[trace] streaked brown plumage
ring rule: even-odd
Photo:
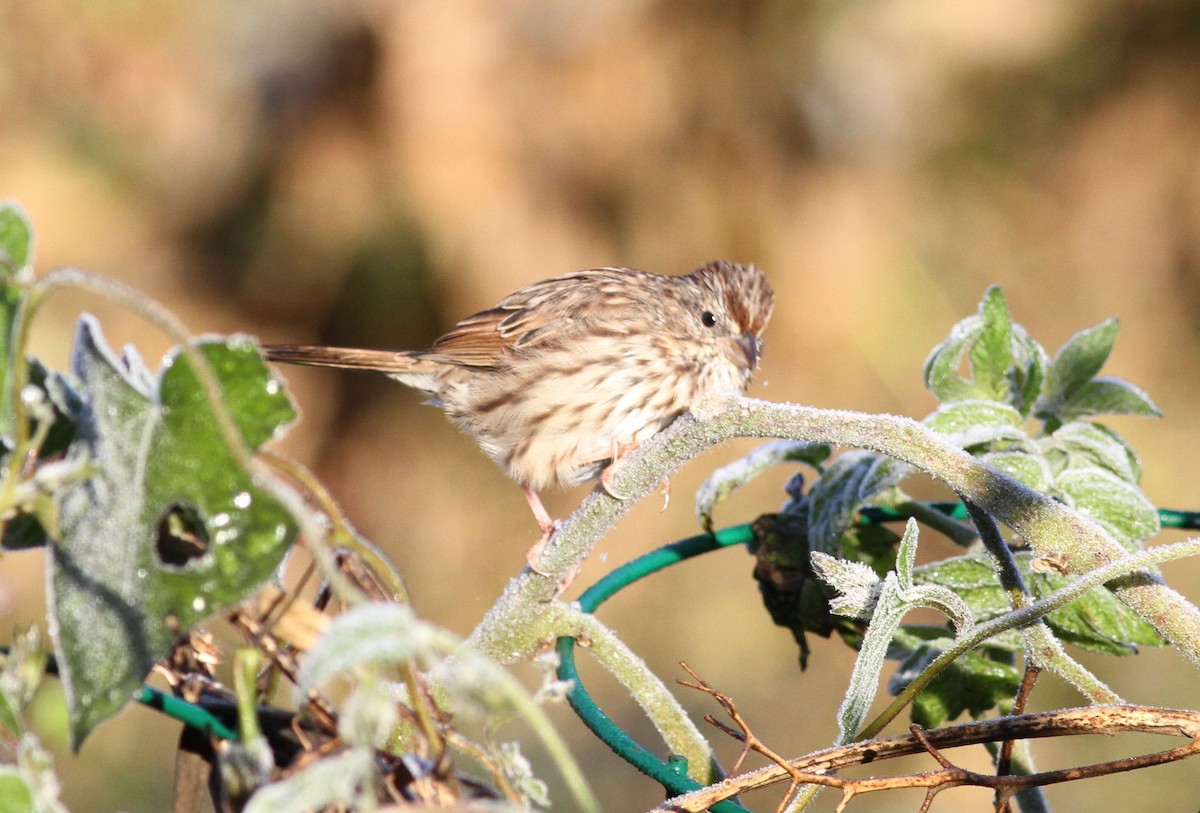
[[[553,485],[574,485],[600,475],[609,464],[666,426],[707,392],[744,391],[759,360],[762,333],[773,309],[773,291],[758,268],[713,261],[688,275],[670,276],[620,268],[586,270],[524,286],[491,308],[464,319],[426,350],[401,352],[284,345],[265,345],[266,357],[273,361],[380,371],[425,393],[523,488],[547,539],[553,526],[535,491]]]

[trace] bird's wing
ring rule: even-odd
[[[428,353],[430,358],[467,366],[494,366],[513,349],[525,349],[574,335],[584,327],[605,319],[604,314],[622,315],[640,300],[630,280],[642,272],[606,268],[583,271],[531,284],[509,295],[495,307],[467,317],[435,342]],[[606,306],[600,310],[590,305],[599,297]]]

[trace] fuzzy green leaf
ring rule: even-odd
[[[1136,484],[1140,481],[1142,467],[1138,455],[1118,433],[1100,424],[1084,421],[1072,421],[1061,426],[1049,436],[1041,440],[1039,444],[1052,470],[1057,474],[1069,468],[1081,468],[1097,466],[1114,474],[1129,483]]]
[[[1056,493],[1079,512],[1099,522],[1129,551],[1140,550],[1144,542],[1156,534],[1161,527],[1156,507],[1149,502],[1137,487],[1107,470],[1096,467],[1068,469],[1056,477]]]
[[[243,809],[244,813],[299,813],[330,808],[355,809],[374,807],[362,805],[362,789],[374,782],[377,774],[372,750],[364,748],[353,748],[310,762],[281,781],[269,784],[256,792]]]
[[[72,364],[85,405],[79,416],[77,445],[85,449],[98,473],[56,494],[62,538],[51,547],[51,607],[56,653],[69,708],[73,744],[77,747],[97,724],[123,707],[153,665],[195,622],[242,599],[274,573],[296,532],[288,512],[238,464],[222,438],[207,397],[188,359],[177,352],[156,378],[130,353],[118,360],[107,347],[94,320],[85,316],[80,323]],[[279,430],[294,414],[286,395],[268,372],[254,345],[244,339],[206,340],[197,345],[214,370],[235,423],[252,448]]]
[[[984,400],[1008,404],[1025,417],[1039,395],[1049,361],[1043,348],[1018,325],[1013,324],[1001,288],[992,285],[981,302],[978,313],[959,322],[952,329],[949,337],[937,346],[926,360],[924,373],[927,388],[944,403],[972,400]],[[960,373],[964,358],[968,361],[969,376],[964,378]]]
[[[1155,630],[1106,589],[1095,589],[1073,602],[1050,613],[1043,619],[1059,638],[1091,651],[1116,655],[1132,655],[1138,645],[1160,645],[1162,641]],[[946,559],[916,568],[914,579],[919,584],[936,584],[953,590],[966,601],[977,621],[985,621],[1010,611],[1010,605],[989,557],[978,553]],[[1018,566],[1036,599],[1045,596],[1071,583],[1071,576],[1033,571],[1031,564],[1033,557],[1029,552],[1018,552],[1015,556]]]
[[[1148,417],[1161,417],[1162,413],[1146,393],[1134,385],[1117,378],[1097,378],[1083,384],[1074,390],[1054,411],[1059,420],[1066,421],[1082,417],[1112,414],[1121,414]]]
[[[971,316],[957,323],[952,329],[948,338],[935,347],[925,362],[924,373],[926,387],[943,403],[974,399],[989,399],[989,393],[974,381],[963,378],[959,373],[964,352],[970,343],[974,341],[982,330],[982,320],[977,316]]]
[[[761,445],[743,457],[715,470],[698,489],[696,497],[696,514],[703,528],[712,531],[712,513],[715,506],[727,498],[737,489],[751,481],[765,471],[784,462],[806,463],[819,471],[823,463],[832,453],[832,448],[829,444],[784,440],[774,440]]]
[[[442,636],[440,632],[431,625],[416,618],[410,605],[391,603],[370,603],[358,606],[337,617],[323,633],[316,644],[305,656],[301,664],[300,690],[304,692],[315,689],[339,672],[371,666],[400,665],[419,658],[425,663],[437,657]]]
[[[971,399],[944,404],[923,421],[928,427],[946,436],[955,444],[965,449],[971,449],[1002,441],[1019,442],[1027,440],[1023,416],[1011,406],[991,400]]]
[[[995,468],[1008,474],[1031,489],[1046,494],[1053,484],[1053,476],[1044,458],[1039,455],[1014,451],[983,454],[980,459]]]
[[[976,383],[992,401],[1006,401],[1009,392],[1008,372],[1013,363],[1013,327],[1006,300],[999,286],[992,285],[985,293],[979,307],[982,329],[969,351],[969,357],[972,376]]]
[[[844,454],[835,460],[813,485],[809,493],[809,533],[810,549],[831,552],[835,550],[838,537],[854,524],[857,511],[879,493],[893,487],[912,471],[910,467],[894,459],[857,451]]]
[[[17,273],[29,264],[32,254],[33,231],[21,208],[11,201],[0,203],[0,363],[2,370],[0,393],[0,436],[11,437],[13,429],[12,399],[13,331],[15,316],[23,295],[23,289],[15,280]]]
[[[927,728],[936,728],[966,712],[976,719],[1014,696],[1019,686],[1021,675],[1013,665],[995,660],[980,650],[972,650],[949,665],[922,691],[917,694],[912,707],[912,721]],[[904,660],[889,682],[889,691],[895,694],[901,690],[952,643],[949,637],[919,644]]]
[[[1059,350],[1051,364],[1046,383],[1046,396],[1049,401],[1061,402],[1097,375],[1111,353],[1119,328],[1118,319],[1110,318],[1098,324],[1080,331],[1070,338]]]
[[[1134,613],[1107,590],[1099,589],[1049,614],[1047,624],[1057,637],[1064,641],[1094,652],[1120,656],[1136,654],[1138,646],[1159,646],[1165,643],[1154,627]],[[1065,587],[1072,581],[1071,577],[1056,573],[1036,572],[1023,567],[1028,585],[1035,595],[1043,596]],[[1028,564],[1030,557],[1022,558],[1022,564]]]
[[[30,264],[33,251],[33,230],[21,207],[12,201],[5,201],[0,204],[0,271],[7,270],[7,276]]]

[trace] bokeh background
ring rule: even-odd
[[[760,264],[775,284],[779,300],[753,395],[808,404],[922,416],[935,405],[920,383],[924,355],[994,282],[1002,284],[1016,318],[1052,351],[1076,330],[1116,314],[1123,329],[1107,371],[1144,386],[1166,413],[1161,421],[1113,421],[1143,454],[1147,495],[1163,507],[1200,508],[1194,461],[1200,451],[1195,360],[1200,350],[1200,3],[1163,0],[654,1],[338,2],[90,2],[0,0],[0,196],[18,199],[37,226],[37,267],[79,266],[125,282],[163,302],[196,331],[247,332],[266,339],[414,349],[523,283],[589,266],[624,265],[678,274],[714,257]],[[281,445],[325,479],[360,529],[393,557],[424,616],[466,635],[519,567],[536,530],[519,491],[421,398],[379,376],[287,369],[303,418]],[[763,614],[744,551],[726,551],[668,572],[614,599],[601,615],[668,680],[682,658],[735,698],[761,737],[783,754],[798,755],[828,744],[852,658],[839,643],[820,643],[802,675],[790,637]],[[177,727],[140,708],[105,725],[74,757],[65,748],[59,699],[51,688],[39,705],[44,735],[56,748],[66,803],[77,812],[166,808]],[[753,446],[730,444],[696,461],[674,480],[671,506],[641,505],[602,543],[577,585],[651,547],[695,532],[690,496],[708,471]],[[1182,765],[1050,789],[1062,809],[1196,810],[1200,784],[1193,766]],[[158,359],[168,342],[132,315],[95,297],[61,293],[39,318],[36,352],[61,368],[80,309],[98,313],[110,338]],[[1130,701],[1195,707],[1197,673],[1168,651],[1149,651],[1131,659],[1084,659]],[[661,793],[590,738],[566,710],[554,712],[610,811],[648,808]],[[43,620],[40,553],[21,553],[0,562],[0,626]],[[719,509],[718,522],[739,523],[778,506],[787,472],[776,472]],[[655,742],[626,697],[592,674],[602,704],[647,743]],[[1094,744],[1039,745],[1044,768],[1095,758]],[[1034,696],[1037,708],[1083,702],[1048,677]],[[1186,563],[1167,568],[1172,583],[1200,599],[1200,576]],[[854,810],[916,808],[919,797],[857,799]],[[987,794],[960,789],[935,804],[984,808]],[[552,513],[565,516],[586,490],[545,496]],[[1130,739],[1106,746],[1108,755],[1160,746]],[[684,693],[697,713],[716,709]]]

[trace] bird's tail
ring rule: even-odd
[[[396,375],[401,375],[424,372],[418,359],[411,353],[396,351],[282,344],[264,344],[261,349],[268,361],[312,366],[370,370]]]

